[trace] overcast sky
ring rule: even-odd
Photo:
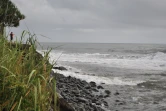
[[[50,39],[42,37],[43,36],[38,35],[38,40],[42,42],[87,42],[122,43],[162,43],[166,44],[166,0],[10,0],[13,1],[23,14],[25,14],[26,18],[25,20],[22,20],[20,26],[16,28],[10,28],[16,34],[14,35],[19,36],[22,31],[27,30],[27,26],[32,33],[33,32],[36,34],[41,34],[46,36],[50,38]]]

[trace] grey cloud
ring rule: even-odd
[[[12,0],[21,10],[27,16],[26,20],[22,21],[20,29],[12,29],[17,32],[18,30],[25,29],[25,22],[28,26],[28,27],[38,33],[43,33],[43,35],[50,36],[52,40],[65,42],[69,41],[73,41],[77,42],[81,41],[88,42],[128,42],[151,42],[149,43],[155,42],[160,43],[166,40],[164,36],[166,36],[166,14],[165,16],[166,10],[166,1],[162,0],[37,0],[33,1],[25,0]],[[46,41],[42,37],[41,41]],[[151,38],[151,40],[148,39]]]
[[[165,16],[166,10],[165,5],[162,4],[166,3],[166,2],[162,0],[157,0],[159,1],[153,0],[106,0],[49,0],[49,2],[55,9],[59,8],[63,9],[67,9],[73,11],[73,10],[78,12],[80,13],[85,12],[90,13],[95,17],[99,19],[94,22],[96,22],[95,24],[102,27],[109,27],[120,28],[127,27],[125,28],[132,27],[144,27],[157,28],[161,27],[165,28],[166,24],[166,14]],[[71,15],[74,16],[76,15]]]

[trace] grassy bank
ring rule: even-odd
[[[21,37],[21,41],[20,41],[16,43],[11,43],[7,41],[4,37],[0,37],[0,111],[49,111],[53,96],[55,102],[56,100],[56,86],[54,78],[50,78],[50,72],[52,68],[52,65],[48,63],[48,55],[50,51],[46,52],[45,53],[44,57],[43,57],[38,53],[36,51],[36,40],[33,39],[33,34],[32,36],[29,32],[28,34],[29,38],[26,40],[26,44],[23,44],[22,39],[25,34],[25,32],[24,31]],[[55,105],[51,107],[56,111],[56,103],[54,103]]]

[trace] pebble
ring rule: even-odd
[[[100,89],[104,89],[101,85],[97,86],[95,82],[92,81],[89,83],[83,80],[83,81],[79,79],[74,78],[70,76],[68,77],[63,76],[65,75],[59,74],[55,74],[50,73],[55,76],[57,81],[57,88],[60,89],[59,92],[64,99],[72,104],[72,105],[76,111],[103,111],[105,110],[101,108],[103,104],[108,107],[108,103],[103,99],[108,97],[112,93],[108,90],[106,90],[103,92],[102,93],[98,90]],[[99,92],[100,92],[100,94],[98,94]]]

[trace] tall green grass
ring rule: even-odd
[[[36,45],[37,41],[34,38],[35,35],[32,35],[28,32],[24,31],[21,37],[21,41],[17,41],[16,43],[11,43],[6,40],[5,37],[0,37],[0,111],[47,111],[50,109],[51,105],[52,99],[54,99],[54,103],[56,103],[56,99],[55,79],[51,78],[50,79],[50,74],[52,67],[52,65],[48,62],[49,56],[48,57],[50,50],[46,51],[43,58],[39,53],[36,53]],[[28,39],[26,40],[26,44],[23,44],[23,38],[28,35]],[[52,105],[52,108],[56,111],[56,105]]]

